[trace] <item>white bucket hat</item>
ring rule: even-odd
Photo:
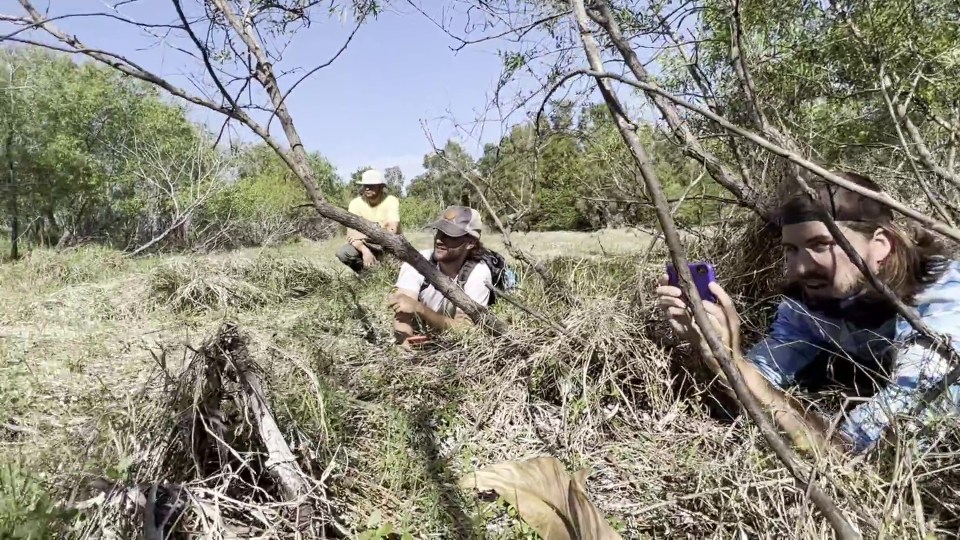
[[[374,169],[370,169],[363,172],[361,176],[361,180],[356,184],[360,185],[385,185],[386,183],[384,176],[379,170]]]

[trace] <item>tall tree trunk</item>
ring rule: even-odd
[[[19,222],[17,214],[16,216],[17,208],[16,196],[12,195],[10,202],[10,208],[11,214],[10,223],[11,239],[10,256],[11,260],[15,260],[19,258],[18,242],[19,236]]]
[[[43,240],[45,245],[52,247],[55,241],[59,238],[58,225],[55,216],[53,206],[51,205],[46,208],[45,213],[45,225],[43,229]]]
[[[13,135],[11,134],[7,137],[5,152],[8,169],[8,183],[7,187],[8,205],[8,211],[10,218],[10,239],[11,243],[10,252],[11,261],[19,258],[18,242],[20,233],[19,229],[18,206],[14,161],[12,153],[13,139]]]

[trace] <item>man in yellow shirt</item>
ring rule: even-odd
[[[374,168],[364,172],[358,185],[362,186],[360,195],[351,201],[348,208],[349,212],[376,223],[381,227],[393,233],[400,233],[399,198],[386,193],[386,182],[382,173]],[[339,249],[336,255],[341,262],[357,272],[372,267],[383,254],[383,248],[356,230],[347,229],[347,243]]]

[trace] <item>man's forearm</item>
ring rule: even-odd
[[[422,319],[428,325],[439,330],[447,330],[464,324],[464,318],[459,317],[455,318],[448,317],[426,306],[421,303],[416,315]]]
[[[348,243],[352,243],[355,241],[363,240],[367,238],[367,236],[360,232],[353,229],[348,228],[346,236]]]
[[[365,259],[371,258],[375,258],[374,254],[366,244],[365,242],[361,241],[355,241],[354,247],[360,252],[361,256]]]
[[[771,414],[780,427],[788,434],[797,446],[807,449],[815,449],[821,452],[831,446],[827,436],[829,426],[819,414],[806,408],[798,401],[780,389],[775,387],[751,364],[741,361],[740,370],[749,389],[757,399]]]
[[[832,445],[827,437],[829,425],[820,415],[803,407],[801,403],[770,383],[757,368],[735,352],[735,364],[738,368],[748,389],[762,406],[768,411],[782,430],[786,432],[796,446],[806,449],[814,449],[821,453]],[[724,384],[724,390],[732,397],[737,398],[723,372],[718,369]],[[708,360],[715,364],[716,360],[712,358]]]

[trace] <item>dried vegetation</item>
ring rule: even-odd
[[[552,271],[574,290],[582,305],[573,307],[552,299],[534,273],[525,273],[518,299],[568,329],[561,334],[502,301],[494,308],[514,329],[499,339],[475,333],[451,334],[431,349],[408,354],[392,347],[382,300],[395,275],[395,264],[357,279],[325,264],[331,247],[302,244],[288,250],[125,263],[112,272],[88,270],[83,280],[50,277],[43,268],[75,254],[45,254],[42,266],[32,259],[3,267],[1,279],[10,306],[40,306],[7,313],[0,369],[2,461],[13,465],[0,470],[0,534],[26,524],[74,538],[129,538],[145,533],[182,538],[306,538],[530,538],[536,535],[513,506],[457,485],[464,475],[504,461],[554,455],[569,472],[587,469],[586,494],[622,538],[826,538],[834,534],[750,424],[687,373],[698,368],[659,320],[650,296],[664,259],[663,247],[637,244],[634,254],[595,259],[568,255],[547,261]],[[939,445],[922,449],[908,437],[884,453],[857,464],[818,463],[819,472],[845,491],[836,499],[870,537],[882,530],[886,538],[947,537],[957,528],[958,482],[951,425]],[[697,256],[717,261],[720,274],[741,303],[753,332],[764,328],[773,305],[778,264],[766,238],[748,221],[693,247]],[[40,293],[20,289],[15,283],[32,274],[50,281]],[[93,289],[104,291],[105,303],[86,303]]]

